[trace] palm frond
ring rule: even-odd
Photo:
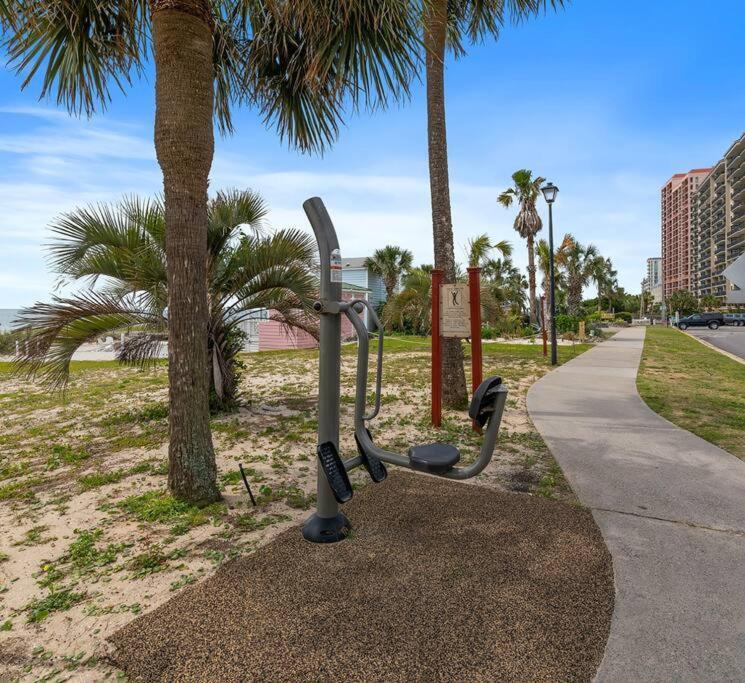
[[[148,55],[149,45],[147,33],[148,9],[145,0],[50,0],[43,2],[11,2],[9,9],[12,19],[12,29],[4,44],[10,59],[11,67],[24,76],[22,87],[27,87],[37,74],[41,75],[41,98],[54,94],[57,102],[73,113],[92,114],[98,107],[105,108],[110,99],[111,84],[121,89],[131,82],[132,75],[140,72]]]
[[[293,2],[242,0],[244,29],[252,36],[243,98],[259,105],[267,122],[275,126],[282,137],[304,151],[321,151],[336,138],[348,101],[354,110],[362,106],[372,110],[384,106],[391,100],[408,98],[410,82],[416,77],[420,50],[418,17],[407,0],[367,0],[351,3],[340,3],[336,0],[308,0]]]
[[[72,356],[81,345],[103,335],[135,326],[140,326],[148,330],[154,327],[163,328],[164,320],[139,306],[136,296],[124,301],[97,292],[87,291],[74,298],[54,298],[51,304],[39,303],[20,312],[19,319],[29,333],[28,344],[24,345],[22,354],[16,361],[16,370],[30,378],[37,377],[54,387],[64,387],[68,380]]]

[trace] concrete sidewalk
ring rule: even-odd
[[[597,675],[597,681],[745,681],[745,463],[700,438],[671,424],[649,409],[637,393],[635,381],[646,328],[629,328],[539,380],[528,393],[529,412],[582,503],[590,507],[612,553],[616,586],[616,604],[605,654]]]

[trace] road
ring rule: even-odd
[[[688,328],[687,332],[710,343],[718,348],[733,354],[744,360],[745,360],[745,327],[724,326],[716,330],[711,330],[707,328]]]
[[[592,510],[613,558],[616,593],[615,609],[604,657],[595,683],[742,681],[745,670],[745,585],[740,567],[745,566],[745,463],[698,437],[674,425],[650,410],[636,392],[636,377],[646,329],[631,326],[542,378],[531,387],[527,399],[529,413],[581,502]]]

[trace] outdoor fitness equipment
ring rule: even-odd
[[[474,391],[468,415],[481,428],[486,427],[479,456],[471,465],[456,468],[461,452],[454,446],[443,442],[412,446],[405,455],[390,452],[376,446],[366,424],[378,415],[381,403],[383,344],[383,327],[370,302],[360,299],[342,301],[342,266],[337,235],[322,200],[315,197],[304,202],[303,207],[314,231],[318,245],[320,262],[320,297],[313,307],[320,315],[319,398],[318,409],[318,448],[317,503],[316,512],[307,519],[303,527],[303,537],[312,542],[335,542],[345,538],[351,528],[349,520],[339,509],[339,505],[349,501],[353,494],[347,472],[361,465],[365,467],[374,482],[379,483],[387,477],[385,462],[452,479],[468,479],[481,473],[491,460],[508,392],[498,376],[488,378]],[[358,354],[354,416],[355,437],[358,454],[343,461],[339,454],[341,314],[348,318],[356,331],[358,342]],[[368,330],[359,314],[366,309],[377,330],[378,338],[375,404],[372,410],[366,414],[369,340]]]

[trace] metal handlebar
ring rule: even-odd
[[[347,302],[347,307],[343,310],[354,326],[359,340],[361,333],[350,314],[352,310],[361,323],[356,306],[361,305],[367,309],[378,331],[378,341],[375,392],[376,390],[375,406],[372,412],[361,416],[364,421],[373,419],[379,414],[381,403],[382,371],[384,331],[383,326],[373,307],[368,301],[361,299],[353,299]],[[359,387],[362,386],[363,394],[362,410],[366,406],[367,398],[367,352],[364,359],[365,367],[364,379],[361,383],[359,369],[363,359],[358,354],[358,381],[357,388],[359,396]],[[365,327],[365,346],[369,348],[367,339],[369,335]]]

